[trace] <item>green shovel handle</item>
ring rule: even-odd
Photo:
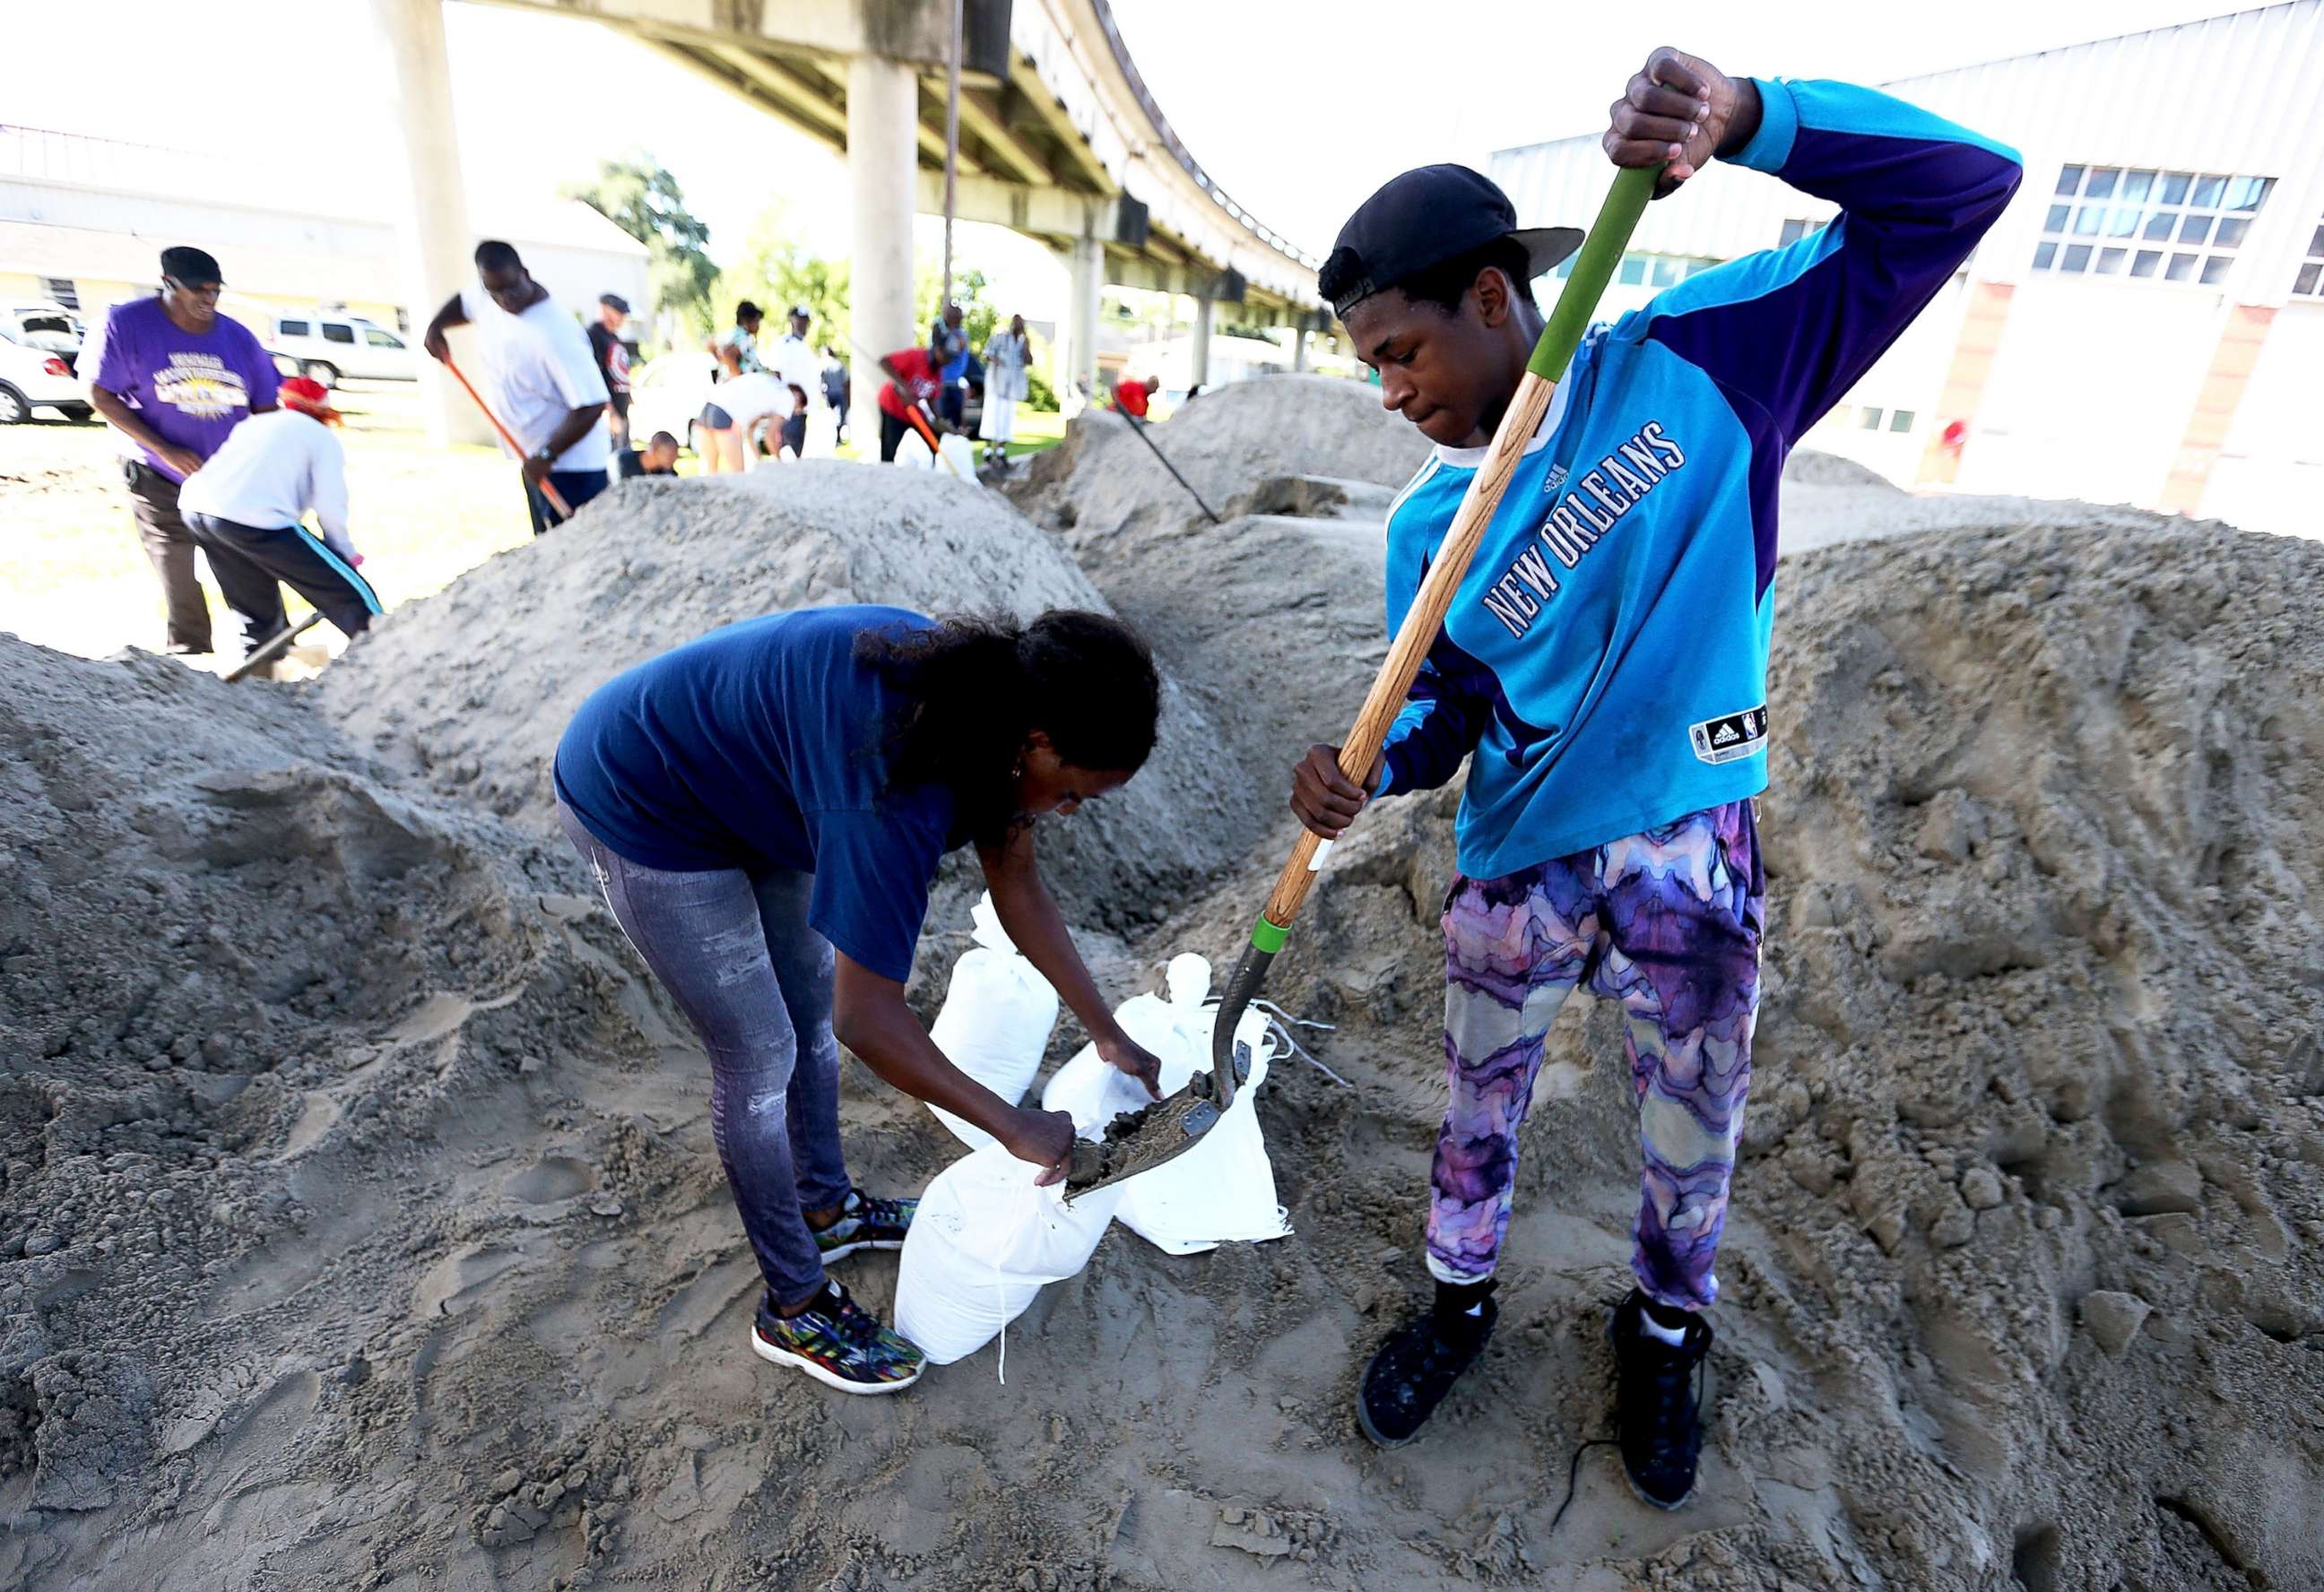
[[[1530,373],[1553,382],[1560,380],[1580,343],[1602,293],[1609,282],[1636,225],[1651,198],[1662,168],[1626,168],[1618,174],[1582,247],[1526,366]]]

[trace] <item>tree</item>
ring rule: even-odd
[[[731,301],[748,298],[760,304],[777,336],[789,331],[783,317],[793,305],[804,307],[810,316],[809,339],[817,345],[827,345],[844,359],[848,355],[850,332],[848,262],[817,255],[801,240],[788,201],[778,200],[769,206],[755,225],[742,258],[717,279],[715,290],[720,303],[731,313]]]
[[[710,290],[719,271],[706,251],[711,229],[687,209],[678,179],[641,151],[626,160],[602,160],[596,181],[566,187],[563,196],[583,201],[650,250],[650,280],[658,305],[700,336],[713,330],[714,309]]]

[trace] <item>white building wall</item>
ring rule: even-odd
[[[2144,282],[2036,274],[2018,287],[1956,484],[1962,490],[2145,503],[2159,498],[2219,336],[2225,314],[2218,294],[2158,291]]]
[[[2294,299],[2277,313],[2211,476],[2200,512],[2232,523],[2288,534],[2324,537],[2324,300]]]
[[[1969,262],[1966,280],[2018,284],[1959,476],[1960,487],[2153,502],[2168,474],[2230,306],[2284,306],[2324,198],[2324,0],[2296,2],[1884,84],[1884,89],[2019,149],[2027,167],[2024,189]],[[2275,183],[2224,280],[2209,287],[2031,270],[2061,166],[2070,163],[2270,177]],[[2324,423],[2324,374],[2310,305],[2294,299],[2272,328],[2202,511],[2282,529],[2292,481],[2312,484]],[[1859,458],[1905,484],[1914,479],[1968,299],[1959,279],[1812,436],[1812,445]],[[1756,172],[1717,165],[1646,214],[1632,247],[1661,253],[1728,258],[1775,244],[1787,217],[1821,224],[1832,209]],[[1497,152],[1489,165],[1526,224],[1587,224],[1605,193],[1609,172],[1595,133]],[[1914,411],[1910,440],[1856,427],[1862,410]],[[2310,418],[2308,426],[2250,417],[2262,407]]]

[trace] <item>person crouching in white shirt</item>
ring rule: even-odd
[[[340,420],[321,384],[301,376],[282,381],[276,411],[252,415],[236,425],[215,454],[182,484],[179,505],[188,529],[206,554],[222,596],[242,622],[245,657],[288,626],[280,587],[289,585],[352,640],[383,610],[373,587],[356,570],[362,560],[350,538],[343,449],[328,428]],[[301,523],[310,511],[321,529],[319,537]]]
[[[721,349],[721,358],[729,373],[713,391],[696,422],[697,437],[711,474],[741,473],[756,466],[760,457],[751,440],[752,430],[762,419],[777,422],[770,429],[778,443],[774,458],[780,458],[781,423],[804,404],[798,389],[772,372],[741,372],[735,351],[730,346]]]

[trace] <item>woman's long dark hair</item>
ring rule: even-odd
[[[1019,823],[1015,778],[1029,734],[1044,732],[1061,761],[1087,770],[1135,772],[1155,744],[1160,702],[1159,680],[1148,646],[1119,619],[1094,612],[1056,609],[1025,623],[1001,613],[943,615],[935,629],[869,630],[858,638],[853,655],[883,674],[902,704],[886,729],[887,778],[891,789],[936,783],[952,791],[959,827],[980,844],[1001,844]]]

